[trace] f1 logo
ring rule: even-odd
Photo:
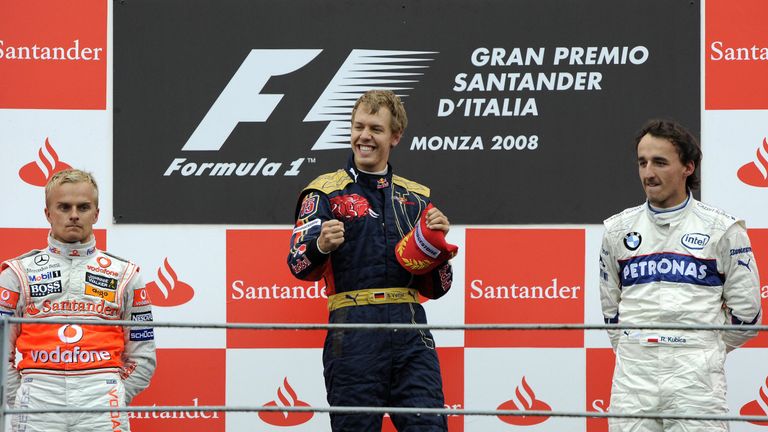
[[[288,74],[301,68],[314,59],[323,50],[317,49],[304,50],[300,49],[272,50],[253,49],[249,54],[182,149],[186,151],[218,151],[239,122],[265,122],[276,107],[284,95],[280,94],[265,95],[260,93],[271,77]]]
[[[397,92],[399,96],[406,97],[411,87],[402,87],[402,82],[417,83],[414,71],[427,68],[437,52],[427,51],[406,51],[353,49],[305,117],[303,122],[328,121],[328,126],[314,144],[311,150],[345,149],[349,147],[350,114],[356,99],[367,90],[388,88]],[[239,122],[266,122],[284,95],[280,94],[260,94],[271,77],[289,74],[305,66],[321,53],[321,49],[253,49],[249,54],[183,147],[182,151],[219,151]]]

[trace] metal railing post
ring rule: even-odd
[[[0,321],[0,325],[2,328],[0,339],[0,421],[0,432],[5,432],[6,420],[6,408],[7,376],[7,371],[9,359],[9,347],[10,325],[6,315],[3,315]]]

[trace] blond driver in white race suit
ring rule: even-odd
[[[12,326],[10,340],[11,356],[8,369],[7,398],[10,406],[21,408],[91,407],[121,407],[127,405],[134,396],[148,386],[156,364],[151,304],[137,267],[133,263],[98,250],[90,227],[95,220],[88,220],[89,213],[71,207],[97,206],[97,199],[90,199],[90,184],[79,181],[80,177],[75,171],[74,182],[64,182],[53,189],[48,207],[51,213],[68,211],[71,215],[57,219],[57,215],[47,215],[52,227],[47,247],[4,262],[0,276],[0,314],[34,318],[68,318],[99,321],[108,320],[146,321],[148,326],[134,327],[57,324],[25,324]],[[104,412],[68,414],[50,413],[12,416],[12,426],[15,431],[129,431],[127,412]],[[87,236],[84,241],[64,242],[53,237],[65,240]],[[14,359],[15,349],[22,355],[17,365]],[[63,204],[60,210],[51,208]]]
[[[645,204],[626,210],[606,220],[600,260],[600,282],[602,309],[606,323],[638,325],[671,324],[691,325],[759,324],[761,315],[758,272],[744,221],[695,200],[686,188],[686,176],[693,172],[693,166],[682,167],[678,151],[668,142],[681,133],[677,124],[658,123],[646,128],[638,147],[640,174],[649,199]],[[728,412],[724,366],[725,355],[757,334],[753,331],[725,331],[649,330],[608,330],[609,338],[617,355],[609,412],[626,413],[723,414]],[[725,422],[609,418],[610,431],[725,431],[729,428]]]

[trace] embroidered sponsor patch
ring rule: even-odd
[[[113,290],[116,290],[117,286],[117,279],[86,272],[85,277],[85,281],[86,283],[96,287]]]
[[[150,298],[146,288],[142,288],[134,290],[133,301],[132,305],[135,307],[146,306],[151,304]]]
[[[299,213],[299,218],[305,218],[312,215],[317,211],[319,197],[316,193],[311,193],[306,196],[302,202],[301,209]]]
[[[131,320],[134,321],[140,321],[145,322],[154,320],[153,319],[152,312],[146,312],[142,313],[132,313],[131,316]]]
[[[58,280],[47,283],[39,284],[30,284],[30,295],[33,297],[43,297],[55,293],[61,293],[62,289],[61,280]]]
[[[4,307],[10,309],[15,309],[17,305],[19,298],[19,293],[10,290],[0,286],[0,307]]]
[[[130,331],[130,341],[141,341],[154,340],[154,333],[153,329],[136,329]]]
[[[116,292],[113,290],[96,287],[87,283],[85,286],[85,294],[91,296],[99,298],[112,303],[115,303],[116,296]]]

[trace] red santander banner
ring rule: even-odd
[[[80,0],[63,2],[54,0],[31,0],[25,1],[1,0],[0,5],[0,60],[0,109],[106,109],[107,51],[107,2],[100,0]]]
[[[768,109],[768,34],[765,23],[768,19],[768,3],[763,0],[706,0],[705,75],[706,79],[705,90],[706,99],[705,108],[709,110],[746,109]]]
[[[466,276],[465,303],[467,324],[560,323],[580,324],[584,322],[584,271],[585,237],[584,231],[579,229],[467,229],[466,234]],[[475,331],[466,333],[466,347],[582,347],[584,342],[583,331]]]
[[[324,281],[301,281],[292,276],[287,266],[287,258],[291,230],[228,230],[226,237],[227,263],[227,322],[235,323],[327,323],[328,312]],[[322,348],[325,331],[227,330],[227,348]]]
[[[157,349],[157,367],[149,387],[131,401],[131,406],[225,406],[226,351],[222,349]],[[220,412],[193,412],[171,411],[169,412],[140,412],[130,413],[129,417],[132,430],[150,432],[204,432],[225,430],[225,414]]]

